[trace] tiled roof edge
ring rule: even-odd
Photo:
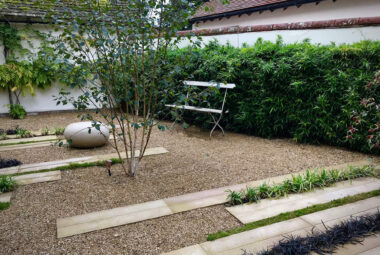
[[[181,31],[177,33],[180,36],[185,36],[191,33],[197,35],[201,35],[205,36],[227,34],[234,34],[252,32],[272,31],[277,30],[294,30],[313,29],[336,28],[344,28],[357,26],[380,25],[380,16],[375,17],[371,17],[351,18],[342,19],[324,20],[317,21],[299,22],[292,23],[270,24],[264,25],[242,26],[233,26],[216,28]]]

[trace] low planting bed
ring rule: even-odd
[[[47,126],[43,128],[38,131],[34,131],[26,129],[20,128],[18,125],[14,128],[4,129],[0,129],[0,140],[14,139],[15,137],[14,136],[16,135],[16,138],[27,138],[40,136],[57,135],[63,135],[65,128],[60,127],[56,127],[53,129],[51,129]],[[13,137],[9,137],[9,136],[13,136]]]
[[[325,170],[313,171],[307,170],[305,174],[292,175],[292,178],[284,180],[281,184],[277,184],[269,185],[265,183],[258,187],[248,187],[244,190],[239,192],[228,190],[227,205],[231,206],[246,203],[256,202],[262,199],[271,198],[278,198],[291,193],[300,193],[310,191],[316,188],[321,188],[326,187],[338,182],[363,177],[375,176],[376,172],[372,166],[364,166],[362,167],[351,167],[347,170],[340,171],[338,170]]]

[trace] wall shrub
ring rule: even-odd
[[[357,139],[348,141],[346,130],[351,124],[352,113],[359,110],[360,100],[365,96],[365,86],[377,70],[380,70],[380,41],[365,41],[348,45],[313,45],[307,40],[300,43],[286,44],[280,38],[275,42],[264,41],[260,39],[252,46],[245,45],[241,48],[236,48],[229,45],[221,46],[216,41],[210,43],[201,49],[192,50],[181,70],[177,70],[176,85],[181,88],[181,81],[188,79],[207,81],[212,80],[237,83],[237,87],[228,94],[226,109],[230,112],[224,116],[223,125],[229,130],[270,138],[281,137],[289,137],[299,142],[317,144],[321,143],[342,146],[364,152],[380,153],[370,149],[364,135]],[[187,111],[185,117],[197,125],[207,126],[207,115]],[[184,48],[173,50],[169,53],[173,61],[186,54],[190,49]]]

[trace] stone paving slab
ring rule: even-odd
[[[370,254],[378,255],[380,254],[379,252],[375,253],[369,253],[369,251],[374,249],[375,248],[379,246],[380,242],[380,236],[378,233],[376,236],[372,236],[365,238],[361,244],[347,244],[342,247],[341,247],[333,254],[338,255],[345,255],[362,254],[366,252]],[[380,251],[379,247],[376,251]]]
[[[0,152],[3,151],[16,150],[25,149],[29,149],[38,147],[42,147],[53,146],[57,143],[59,139],[58,139],[54,141],[41,141],[29,143],[17,144],[0,146]],[[67,143],[65,139],[62,140],[63,144],[63,145],[67,145]],[[113,138],[113,136],[111,134],[109,138],[111,141]]]
[[[278,199],[266,199],[262,200],[257,203],[239,205],[226,208],[231,214],[241,222],[245,224],[278,215],[278,214],[301,209],[317,204],[321,204],[345,197],[380,189],[380,180],[375,178],[361,178],[350,181],[339,182],[334,186],[321,189],[317,189],[311,192],[296,194],[292,194],[287,197]]]
[[[258,252],[274,244],[286,236],[293,235],[304,235],[309,232],[315,225],[305,220],[301,217],[277,223],[237,234],[212,241],[205,242],[200,244],[190,246],[163,254],[178,255],[186,254],[201,255],[241,255],[243,250]],[[310,218],[315,219],[324,215],[330,216],[326,219],[324,219],[324,223],[331,225],[348,218],[351,215],[355,215],[362,206],[362,210],[359,215],[372,213],[380,207],[380,197],[375,197],[350,204],[307,215]],[[380,236],[366,238],[363,246],[359,244],[355,245],[348,244],[338,250],[336,254],[344,255],[355,254],[373,249],[380,246]]]
[[[229,236],[228,238],[222,238],[211,242],[207,242],[200,244],[203,250],[208,254],[220,254],[225,251],[232,250],[238,248],[241,253],[241,248],[249,244],[259,242],[267,239],[272,237],[281,236],[287,233],[294,231],[303,229],[312,226],[304,221],[298,218],[294,219],[277,223],[252,230]]]
[[[5,203],[6,203],[10,202],[12,194],[12,192],[9,192],[5,193],[0,193],[0,202]]]
[[[28,138],[12,139],[2,140],[0,141],[0,145],[13,144],[13,143],[30,142],[39,142],[49,140],[57,140],[60,138],[55,135],[50,135],[52,136],[41,136]]]
[[[46,142],[41,142],[22,144],[18,144],[6,146],[0,146],[0,152],[5,151],[14,150],[27,149],[41,147],[53,146],[55,142],[56,141],[50,141]]]
[[[359,253],[358,255],[379,255],[380,253],[380,246],[376,247],[372,249],[368,250],[364,252]],[[378,242],[376,243],[380,244],[380,237],[378,234],[377,239],[375,242]],[[372,237],[375,238],[377,237]]]
[[[331,221],[345,217],[347,214],[346,209],[350,212],[350,215],[356,215],[364,211],[368,211],[375,207],[378,205],[380,206],[380,197],[374,197],[362,201],[361,203],[355,203],[344,205],[345,210],[342,210],[341,206],[317,212],[299,217],[305,221],[313,225],[321,224],[321,221],[328,222],[326,221]]]
[[[61,219],[57,219],[57,234],[58,238],[66,237],[78,234],[85,233],[108,228],[127,224],[160,217],[172,214],[172,212],[163,200],[158,200],[150,202],[107,210],[71,217]]]
[[[61,179],[61,171],[50,171],[52,172],[37,173],[33,174],[29,174],[17,176],[14,176],[13,178],[19,186],[20,185],[24,185],[38,183],[43,182],[47,182],[59,180]]]
[[[62,166],[67,166],[71,163],[87,163],[100,161],[113,158],[119,158],[115,152],[111,154],[76,158],[72,158],[63,160],[44,162],[40,163],[26,164],[14,167],[0,169],[0,175],[11,174],[21,173],[25,173],[35,171],[50,169]],[[150,148],[146,149],[144,156],[156,155],[165,153],[169,152],[165,148],[161,147],[157,147],[155,148]],[[126,157],[125,153],[122,153],[122,157],[125,158]],[[136,153],[136,157],[140,154]]]

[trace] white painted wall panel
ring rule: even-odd
[[[367,17],[372,17],[379,16],[380,12],[380,0],[337,0],[334,2],[331,0],[321,1],[318,5],[314,3],[305,4],[300,7],[293,6],[285,10],[281,9],[277,9],[272,12],[268,10],[262,13],[256,12],[249,15],[245,14],[239,17],[237,16],[233,16],[229,18],[215,19],[212,21],[200,22],[193,26],[193,29],[202,29],[235,26],[239,25],[240,26],[261,25],[301,22],[325,20],[350,18]]]

